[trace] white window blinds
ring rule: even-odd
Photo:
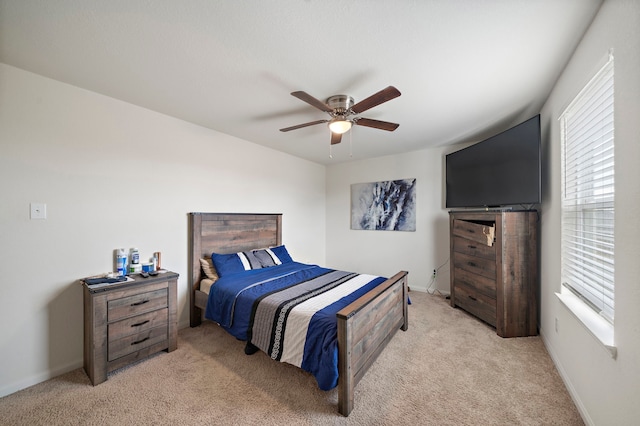
[[[613,56],[577,96],[560,118],[562,133],[562,251],[562,283],[592,308],[612,323],[614,319],[614,105],[614,75]]]

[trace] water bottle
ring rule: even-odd
[[[116,260],[117,266],[117,272],[119,276],[125,276],[127,271],[126,267],[127,259],[126,253],[124,248],[120,248],[117,252]]]

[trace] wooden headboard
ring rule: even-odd
[[[212,252],[225,254],[254,249],[277,246],[282,244],[282,214],[215,213],[189,213],[189,289],[191,326],[200,323],[201,311],[195,304],[196,291],[202,278],[200,259],[211,256]]]

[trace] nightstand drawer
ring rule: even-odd
[[[165,308],[154,311],[119,321],[108,325],[108,341],[111,342],[128,335],[132,335],[155,327],[166,325],[168,318],[168,308]]]
[[[107,320],[111,322],[115,321],[168,306],[168,288],[163,288],[155,291],[141,293],[108,301],[108,311]]]
[[[112,361],[121,357],[153,345],[168,340],[168,329],[166,325],[165,326],[153,328],[148,330],[113,341],[109,341],[108,346],[108,361]]]

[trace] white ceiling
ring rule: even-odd
[[[39,74],[323,164],[331,164],[480,139],[503,130],[538,113],[552,87],[603,0],[251,0],[0,0],[0,61]],[[389,85],[397,87],[403,95],[363,113],[364,117],[400,123],[395,133],[357,126],[329,154],[329,130],[322,124],[284,133],[277,129],[329,117],[325,114],[289,94],[300,89],[323,101],[333,94],[349,94],[357,102]]]

